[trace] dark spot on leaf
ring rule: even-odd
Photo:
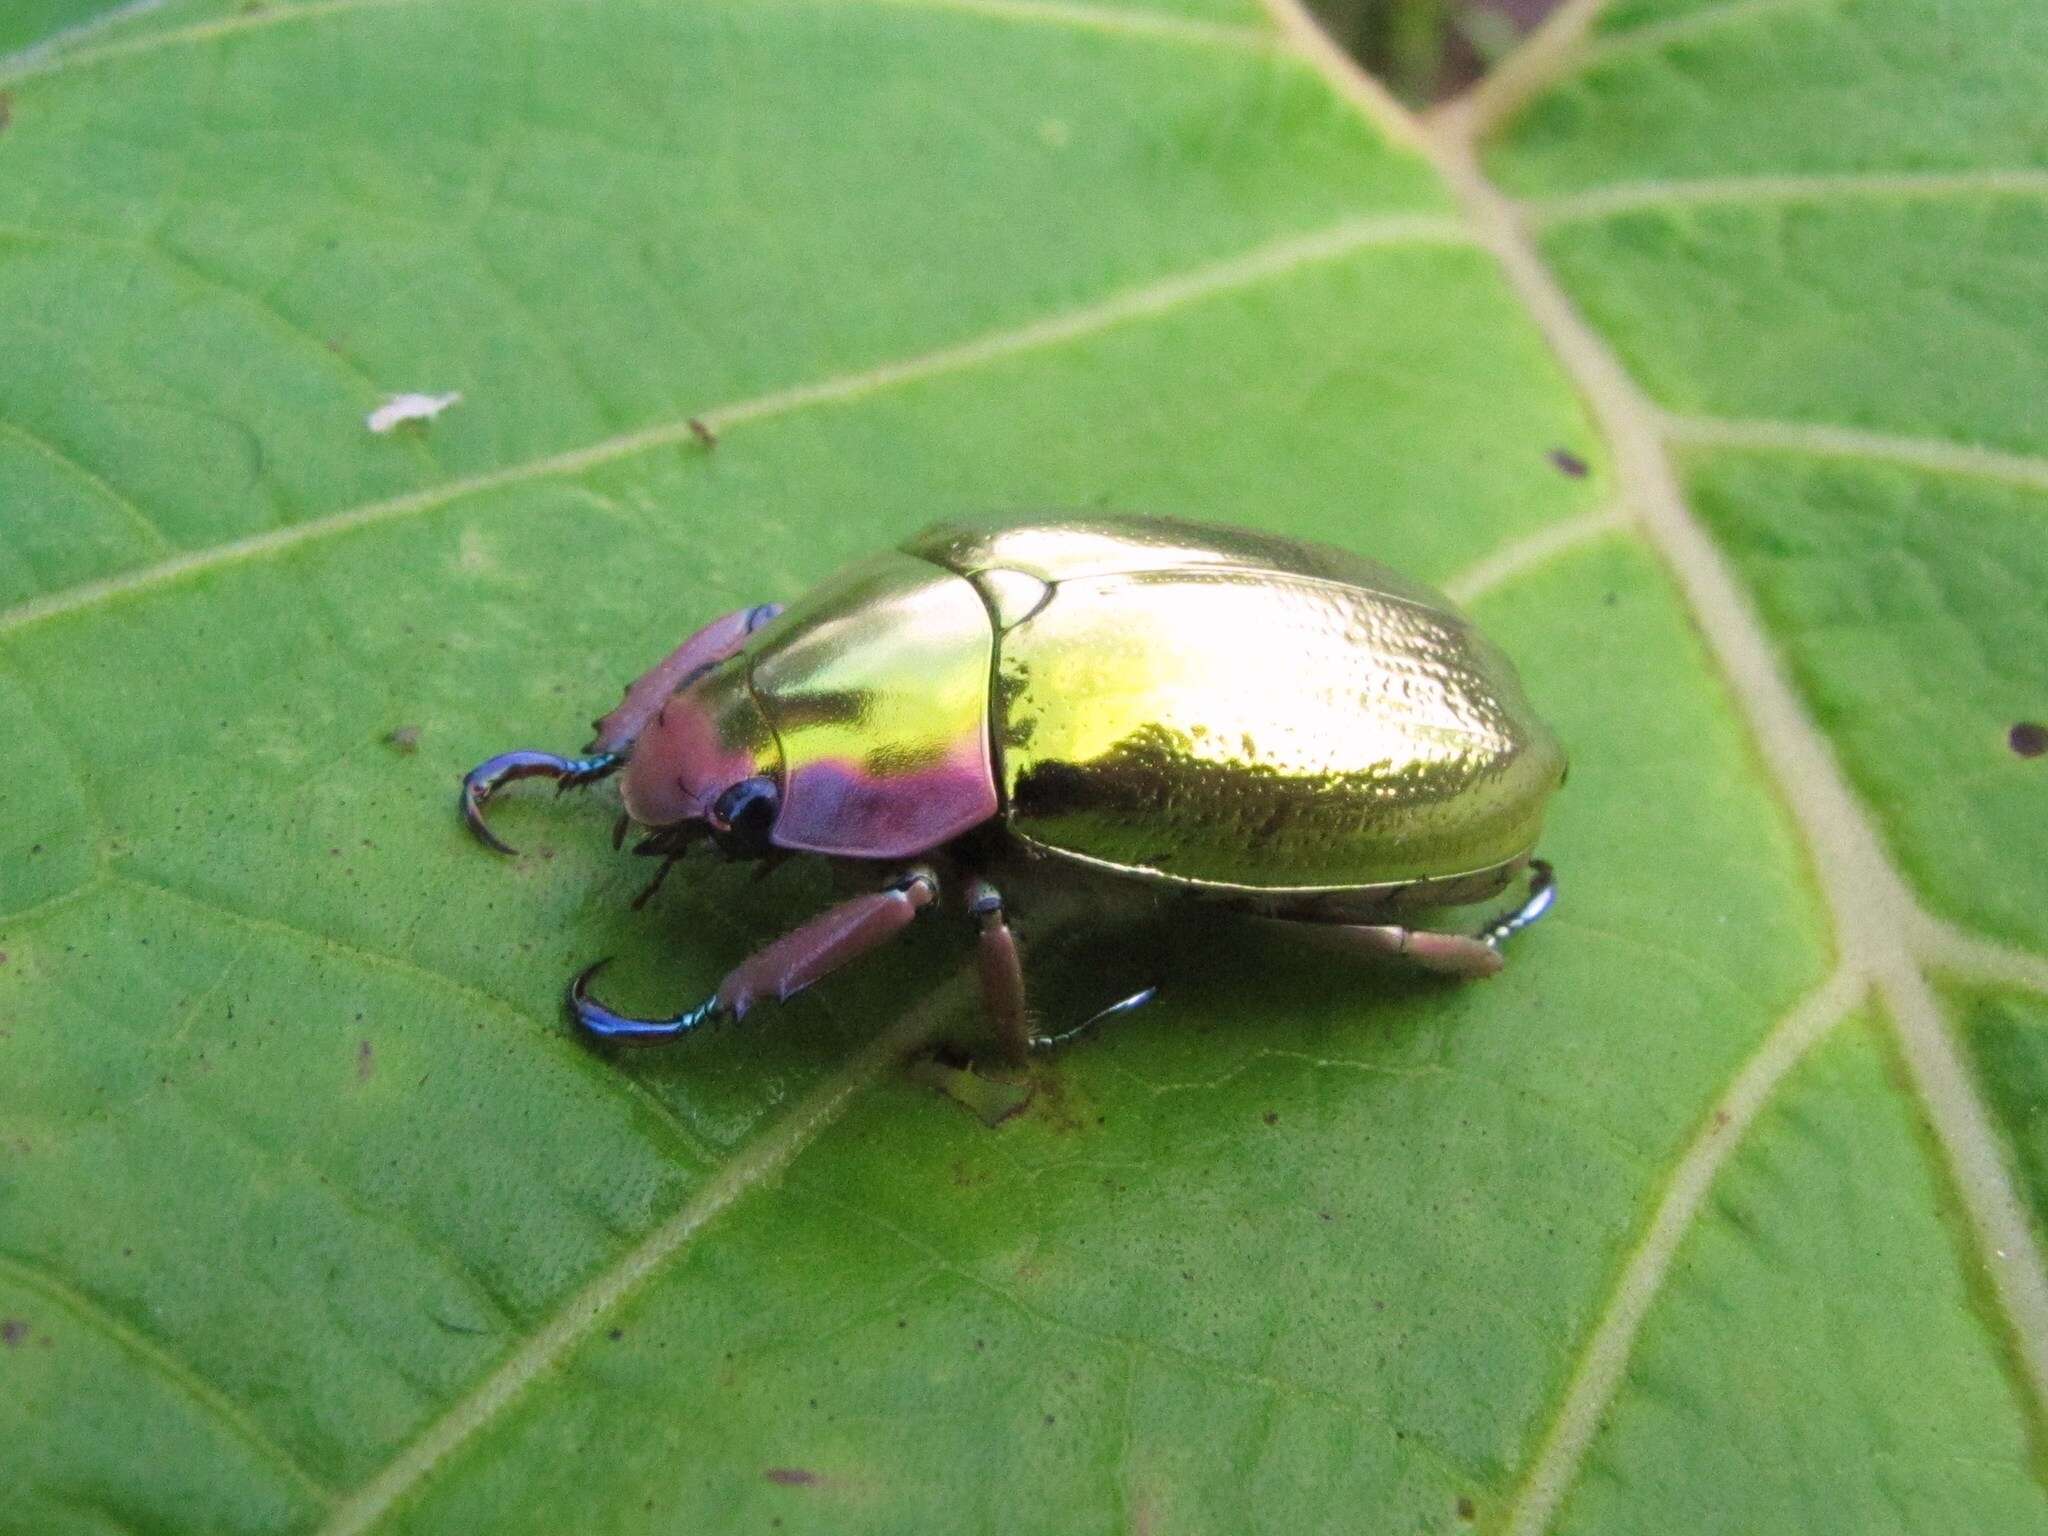
[[[1462,1496],[1457,1499],[1456,1508],[1457,1515],[1460,1519],[1468,1522],[1476,1519],[1476,1505],[1470,1497]]]
[[[358,1081],[367,1081],[375,1075],[374,1049],[371,1040],[364,1039],[359,1042],[356,1053],[356,1076]]]
[[[422,727],[415,724],[397,726],[385,735],[384,741],[400,753],[411,754],[417,750]]]
[[[820,1480],[818,1474],[807,1469],[786,1467],[772,1467],[764,1470],[763,1476],[770,1482],[782,1486],[815,1486]]]
[[[1280,1118],[1276,1110],[1268,1110],[1263,1114],[1262,1119],[1265,1124],[1269,1126],[1274,1126],[1278,1124]]]
[[[700,444],[708,449],[715,447],[718,441],[717,435],[708,424],[695,416],[687,419],[688,429]]]
[[[1725,1128],[1730,1122],[1731,1117],[1728,1111],[1724,1109],[1717,1109],[1714,1114],[1714,1124],[1716,1129]]]
[[[2024,721],[2013,724],[2008,733],[2008,743],[2013,752],[2023,758],[2038,758],[2048,753],[2048,725],[2033,721]]]
[[[1049,1427],[1055,1424],[1056,1420],[1054,1415],[1048,1413],[1043,1416],[1043,1423]]]
[[[28,1333],[28,1326],[22,1319],[8,1318],[0,1321],[0,1343],[10,1348],[17,1347],[26,1340]]]
[[[1568,450],[1561,448],[1554,448],[1548,454],[1549,462],[1564,474],[1573,478],[1585,478],[1589,472],[1589,467],[1583,459]]]
[[[614,1342],[620,1341],[623,1336],[623,1328],[614,1327],[607,1331],[607,1339]]]
[[[0,131],[4,131],[11,121],[12,105],[12,96],[10,92],[0,91]]]

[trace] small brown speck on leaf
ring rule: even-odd
[[[358,1081],[367,1081],[375,1075],[374,1049],[371,1041],[367,1038],[359,1041],[356,1053],[356,1076]]]
[[[421,729],[418,725],[402,725],[391,730],[384,738],[385,743],[401,753],[410,754],[417,750]]]
[[[1730,1123],[1731,1117],[1728,1111],[1724,1109],[1717,1109],[1714,1114],[1714,1124],[1716,1129],[1723,1129]]]
[[[718,437],[709,425],[697,417],[692,417],[687,420],[687,427],[699,443],[707,449],[714,448],[718,442]]]
[[[770,1482],[782,1486],[812,1486],[821,1481],[818,1474],[807,1469],[788,1467],[772,1467],[764,1470],[763,1477]]]
[[[614,1327],[608,1330],[607,1335],[608,1340],[615,1342],[620,1341],[623,1337],[623,1328]]]
[[[1279,1118],[1277,1111],[1273,1110],[1267,1110],[1262,1117],[1263,1123],[1269,1126],[1274,1126],[1278,1124]]]
[[[1589,473],[1589,466],[1583,459],[1563,448],[1551,449],[1548,455],[1549,462],[1563,473],[1573,478],[1585,478]]]
[[[2020,757],[2031,759],[2048,755],[2048,725],[2034,721],[2022,721],[2011,725],[2007,739],[2011,750]]]
[[[1468,1522],[1476,1519],[1476,1505],[1470,1497],[1462,1496],[1457,1499],[1456,1508],[1457,1515],[1460,1519]]]
[[[17,1347],[27,1340],[29,1326],[22,1319],[8,1318],[0,1321],[0,1343],[10,1348]]]

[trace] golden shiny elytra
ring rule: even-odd
[[[520,751],[490,759],[464,779],[463,812],[488,843],[481,807],[500,784],[535,774],[578,785],[624,770],[624,805],[666,867],[701,841],[746,859],[820,853],[871,871],[874,888],[806,922],[737,967],[709,1000],[668,1019],[630,1019],[598,1004],[578,977],[569,1004],[584,1030],[603,1039],[657,1042],[794,992],[878,945],[952,894],[977,934],[988,1013],[1012,1053],[1068,1037],[1030,1035],[1021,963],[1001,890],[1010,883],[1125,884],[1246,909],[1318,943],[1470,978],[1499,970],[1502,941],[1543,913],[1555,894],[1548,867],[1532,858],[1546,801],[1565,778],[1564,751],[1527,702],[1512,664],[1438,593],[1345,551],[1260,533],[1165,519],[1081,515],[978,527],[943,523],[829,578],[785,611],[768,603],[715,620],[627,690],[583,759]],[[1470,935],[1403,927],[1402,911],[1488,900],[1527,866],[1533,873],[1525,902]]]

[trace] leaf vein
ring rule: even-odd
[[[111,61],[212,42],[228,36],[350,15],[428,4],[447,4],[454,0],[308,0],[295,4],[271,4],[225,17],[95,46],[65,46],[119,20],[156,8],[163,0],[139,0],[94,23],[71,30],[0,59],[0,84],[10,84]],[[1256,28],[1067,0],[815,0],[819,4],[885,6],[952,12],[1004,21],[1183,44],[1260,50],[1272,47],[1271,36]]]
[[[1768,204],[1862,198],[1910,201],[1976,197],[2048,198],[2048,170],[1992,168],[1953,172],[1882,172],[1810,175],[1782,174],[1616,183],[1519,203],[1527,218],[1539,228],[1610,218],[1638,211],[1717,206],[1749,207]]]
[[[1825,424],[1782,421],[1725,419],[1688,415],[1663,415],[1658,428],[1669,443],[1679,446],[1761,451],[1874,461],[1938,474],[1994,480],[2032,490],[2048,490],[2048,457],[2012,453],[1953,441],[1912,438]]]
[[[188,1398],[288,1480],[296,1489],[321,1505],[331,1507],[338,1496],[257,1424],[240,1405],[188,1364],[113,1310],[38,1266],[12,1254],[0,1253],[0,1276],[42,1296],[121,1349]]]
[[[260,916],[127,874],[113,874],[106,882],[157,900],[179,905],[199,914],[357,964],[387,971],[435,988],[520,1025],[517,1038],[557,1044],[556,1058],[569,1060],[592,1082],[645,1108],[674,1141],[668,1150],[681,1153],[694,1164],[715,1162],[715,1152],[637,1078],[610,1069],[577,1046],[565,1031],[482,989],[399,957],[358,945],[269,916]]]
[[[915,356],[734,402],[571,449],[235,540],[48,595],[0,612],[0,635],[253,560],[270,558],[318,541],[428,513],[458,500],[538,480],[561,478],[665,447],[694,442],[700,423],[719,432],[812,407],[848,403],[882,391],[979,368],[1078,341],[1370,249],[1472,242],[1462,224],[1438,215],[1394,214],[1352,220],[1312,233],[1284,238],[1222,261],[1130,288],[1093,303]]]

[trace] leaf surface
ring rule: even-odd
[[[2041,1481],[2042,776],[2008,728],[2040,714],[2041,324],[2039,42],[2024,6],[1928,43],[1942,7],[1578,5],[1474,106],[1421,133],[1316,50],[1295,13],[1212,0],[1113,9],[1018,0],[169,2],[112,13],[45,4],[0,76],[0,756],[0,1528],[25,1531],[1249,1530],[1390,1529],[2011,1530],[2046,1519]],[[896,1045],[972,1024],[952,919],[779,1011],[664,1053],[601,1059],[557,1022],[562,979],[606,953],[624,1002],[686,1000],[828,893],[820,872],[690,869],[641,915],[600,799],[507,798],[508,862],[471,844],[448,804],[459,772],[508,744],[572,746],[621,684],[708,617],[802,587],[932,519],[1018,507],[1159,509],[1336,541],[1452,588],[1511,653],[1574,757],[1546,839],[1566,897],[1496,983],[1457,989],[1341,969],[1247,933],[1163,933],[1164,1000],[1062,1054],[1028,1112],[993,1132],[893,1068]],[[1154,978],[1111,933],[1038,954],[1039,1006],[1058,1021]],[[372,436],[365,414],[400,391],[463,394],[431,427]]]

